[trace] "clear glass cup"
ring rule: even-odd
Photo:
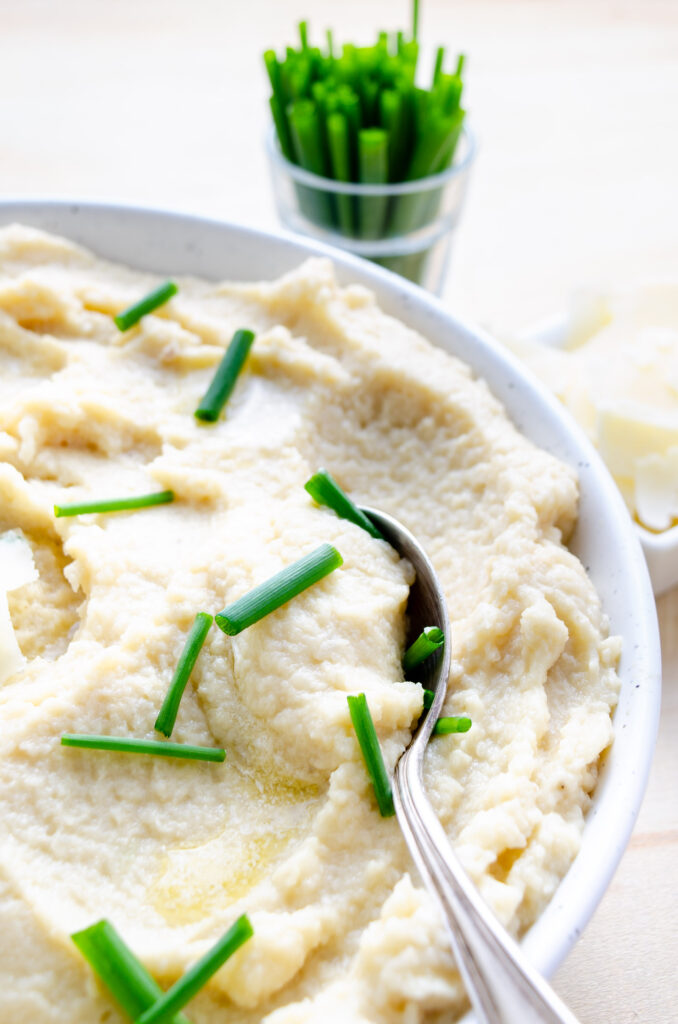
[[[281,154],[274,128],[266,138],[278,215],[286,228],[366,258],[411,280],[436,294],[441,292],[448,264],[452,234],[460,218],[470,170],[475,154],[475,141],[468,127],[463,127],[452,166],[442,173],[418,180],[386,185],[372,185],[340,182],[313,174],[290,162]]]

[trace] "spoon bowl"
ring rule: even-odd
[[[429,558],[414,536],[394,518],[378,510],[362,507],[364,512],[398,553],[409,560],[416,573],[408,601],[408,643],[413,641],[424,626],[439,626],[445,639],[442,655],[432,655],[421,664],[417,681],[435,693],[429,712],[423,714],[410,742],[394,768],[393,795],[397,818],[409,850],[427,888],[440,906],[456,961],[479,1024],[577,1024],[577,1020],[546,982],[526,960],[521,950],[489,910],[458,861],[425,793],[423,779],[424,753],[445,700],[450,667],[450,623],[443,590]]]
[[[363,506],[362,510],[396,551],[411,563],[415,571],[415,579],[410,589],[407,607],[407,645],[411,644],[425,627],[437,626],[444,634],[443,650],[426,659],[410,673],[412,680],[420,683],[426,689],[433,691],[435,696],[429,714],[422,715],[410,747],[415,746],[419,760],[423,762],[423,755],[436,721],[441,714],[446,695],[450,666],[450,621],[444,592],[433,566],[424,550],[414,536],[396,519],[382,511]]]

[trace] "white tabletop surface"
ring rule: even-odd
[[[667,0],[422,0],[421,32],[429,51],[440,42],[468,53],[467,106],[480,141],[480,151],[443,298],[451,309],[501,332],[518,328],[562,308],[572,290],[585,286],[627,287],[650,277],[678,276],[678,3]],[[277,226],[261,139],[267,124],[267,91],[259,51],[291,40],[296,20],[306,15],[318,34],[331,25],[338,39],[354,38],[357,25],[365,43],[381,28],[407,27],[408,3],[379,0],[251,0],[237,4],[223,0],[0,0],[0,194],[114,199],[172,207],[262,227]],[[675,1024],[678,1017],[678,588],[658,600],[664,662],[664,698],[660,734],[649,788],[633,838],[616,876],[584,936],[556,975],[555,985],[585,1024]]]

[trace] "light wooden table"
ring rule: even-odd
[[[571,290],[583,285],[627,286],[649,276],[678,276],[678,153],[675,128],[678,94],[678,3],[658,0],[423,0],[422,32],[430,47],[441,42],[469,53],[467,103],[481,144],[465,217],[459,232],[445,300],[456,312],[501,330],[514,329],[561,308]],[[344,40],[360,25],[366,42],[377,29],[407,26],[406,1],[252,0],[237,5],[219,0],[0,0],[0,194],[108,198],[180,208],[268,228],[276,225],[263,149],[267,92],[259,57],[262,48],[289,40],[298,17],[309,16],[319,35],[330,24]],[[678,857],[678,589],[659,600],[664,662],[664,702],[660,735],[649,789],[633,839],[611,886],[587,931],[556,977],[556,985],[585,1024],[669,1024],[678,1020],[678,883],[674,872]]]

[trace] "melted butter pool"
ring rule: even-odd
[[[225,779],[224,804],[227,809],[227,823],[217,835],[199,845],[174,848],[164,857],[158,876],[148,892],[149,902],[168,924],[179,926],[199,921],[244,897],[271,874],[310,832],[324,794],[317,786],[272,772],[250,778],[238,765],[230,765]]]

